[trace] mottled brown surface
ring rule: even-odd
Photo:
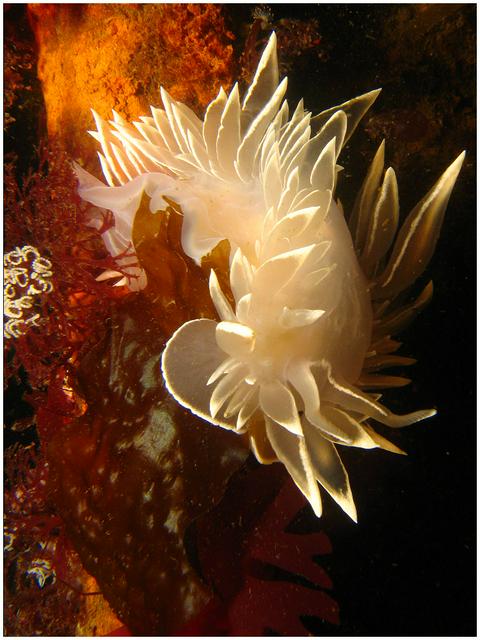
[[[144,293],[151,303],[151,309],[167,338],[185,322],[202,317],[217,319],[217,314],[209,294],[208,281],[210,270],[215,269],[223,289],[228,295],[230,288],[228,274],[229,241],[223,241],[208,255],[203,259],[201,268],[190,258],[184,254],[180,240],[183,221],[183,215],[171,207],[154,215],[150,213],[147,196],[144,198],[136,215],[132,233],[133,244],[140,263],[147,274],[147,286]]]
[[[73,541],[87,570],[95,576],[105,596],[132,632],[139,634],[171,634],[204,606],[210,595],[191,566],[183,542],[184,530],[193,519],[213,506],[221,497],[228,478],[244,459],[245,449],[240,439],[226,431],[206,426],[176,404],[163,387],[159,367],[164,337],[143,295],[123,304],[112,318],[110,329],[105,338],[82,363],[78,376],[79,387],[89,406],[86,415],[58,430],[48,447],[53,495]]]
[[[119,307],[113,308],[108,330],[103,340],[84,358],[76,375],[78,390],[88,410],[83,416],[55,431],[47,449],[51,470],[50,483],[53,498],[87,570],[96,578],[105,597],[132,632],[142,634],[169,634],[184,625],[202,609],[212,595],[192,567],[183,539],[186,528],[196,517],[212,508],[221,498],[229,476],[244,462],[248,445],[238,436],[206,424],[178,405],[165,389],[160,369],[160,360],[165,341],[184,322],[200,316],[217,317],[208,293],[208,272],[212,265],[225,275],[227,253],[222,245],[207,258],[202,269],[182,253],[180,241],[182,216],[172,209],[155,215],[150,214],[147,203],[143,202],[135,220],[133,240],[140,262],[147,272],[148,286],[143,293],[129,296]],[[50,400],[55,397],[51,387]]]

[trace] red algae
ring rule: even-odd
[[[5,454],[4,532],[5,539],[4,554],[4,629],[6,634],[12,636],[59,635],[75,635],[84,631],[84,635],[106,632],[118,622],[99,592],[95,582],[83,569],[78,555],[65,535],[64,525],[48,495],[48,463],[34,445],[25,446],[15,445],[8,448]]]
[[[93,308],[100,296],[110,300],[113,294],[95,281],[95,276],[108,261],[98,233],[83,226],[86,210],[79,202],[69,160],[54,143],[38,143],[43,134],[43,102],[36,73],[36,52],[22,5],[5,5],[4,77],[5,81],[5,113],[4,218],[6,265],[6,301],[20,304],[7,306],[7,312],[22,315],[33,322],[13,321],[17,329],[4,341],[6,394],[4,521],[6,536],[4,554],[4,632],[11,636],[74,635],[84,629],[88,635],[119,625],[101,594],[93,596],[96,610],[92,610],[91,592],[98,592],[65,534],[64,525],[48,492],[49,467],[44,448],[51,434],[38,434],[36,410],[45,405],[47,386],[58,374],[59,364],[71,359],[102,325],[106,307]],[[75,309],[71,299],[89,295],[90,301]],[[57,406],[66,415],[70,409],[58,401]]]
[[[303,636],[309,630],[303,616],[321,619],[323,624],[339,625],[338,605],[328,592],[332,589],[332,582],[323,567],[312,559],[332,552],[330,540],[319,527],[318,522],[305,518],[306,501],[281,466],[260,467],[251,461],[230,482],[225,497],[217,507],[197,520],[188,532],[198,550],[199,562],[204,579],[213,589],[218,598],[202,614],[182,631],[184,635],[205,635],[256,636],[274,634],[290,636]]]
[[[71,164],[72,155],[88,164],[89,154],[79,141],[86,141],[90,105],[106,114],[115,106],[129,118],[145,113],[149,103],[158,103],[159,84],[201,109],[223,85],[231,85],[232,49],[219,6],[84,6],[36,5],[30,9],[39,47],[39,75],[43,82],[49,141],[42,144],[32,167],[24,175],[23,150],[16,146],[5,170],[5,250],[23,255],[30,246],[29,260],[18,267],[34,272],[34,256],[48,264],[48,283],[32,302],[36,323],[23,323],[7,342],[6,379],[19,378],[36,415],[14,423],[16,431],[35,428],[40,445],[29,445],[27,458],[15,444],[6,455],[13,470],[7,509],[8,518],[14,519],[6,568],[7,628],[16,636],[27,619],[30,634],[106,633],[120,625],[70,545],[73,539],[85,565],[98,576],[109,599],[133,627],[154,631],[183,623],[161,612],[171,593],[168,579],[143,606],[137,606],[152,581],[163,579],[147,571],[148,562],[158,556],[158,539],[149,539],[142,564],[134,558],[123,574],[114,571],[107,559],[100,576],[93,560],[106,551],[101,542],[89,547],[89,537],[73,529],[78,512],[70,513],[66,505],[75,493],[64,495],[62,483],[69,488],[82,485],[82,463],[87,465],[98,437],[116,439],[119,434],[111,421],[124,425],[121,433],[133,443],[132,463],[120,474],[122,483],[138,473],[136,463],[140,462],[140,477],[162,473],[136,449],[143,429],[136,407],[130,428],[115,409],[101,420],[102,393],[111,381],[105,370],[93,364],[99,388],[88,387],[87,403],[77,389],[83,365],[99,351],[90,351],[108,329],[107,318],[116,317],[115,307],[128,291],[95,280],[102,270],[115,267],[99,236],[111,221],[106,215],[103,230],[89,228],[90,208],[80,202]],[[243,444],[221,445],[226,434],[206,434],[170,406],[172,428],[183,430],[183,449],[190,470],[206,469],[197,463],[198,448],[206,465],[219,473],[206,485],[177,468],[178,482],[187,489],[171,491],[168,478],[163,493],[156,489],[152,504],[173,502],[188,520],[220,499],[226,479],[243,460]],[[210,597],[191,568],[181,538],[182,520],[177,537],[167,543],[173,552],[162,557],[172,582],[179,585],[188,573],[190,588],[178,593],[177,606],[189,616]],[[36,59],[29,43],[27,53],[7,56],[7,124],[14,135],[18,105],[31,88],[26,79]],[[129,535],[129,521],[110,493],[104,509],[113,515],[112,530]],[[203,298],[208,299],[203,272],[192,276],[187,269],[181,279],[184,302],[188,305],[188,283],[203,288]],[[102,40],[103,60],[94,60],[99,41],[116,34],[121,48]],[[165,259],[173,265],[179,248],[167,246],[171,233],[165,239]],[[111,352],[110,335],[121,335],[112,326],[101,346],[107,356]],[[76,68],[81,88],[72,92],[72,68]],[[103,461],[111,478],[116,466],[107,456]],[[175,296],[175,291],[166,289],[159,306],[158,318],[167,296]],[[133,369],[141,379],[146,363],[141,360]],[[128,488],[134,501],[141,500],[135,484]],[[162,399],[162,389],[153,394],[152,409]],[[142,552],[134,529],[131,549]],[[185,56],[171,56],[175,45],[185,50]],[[88,505],[87,516],[94,520],[96,504]],[[43,555],[26,556],[29,548],[43,550]],[[117,67],[111,68],[107,53],[113,51]],[[231,462],[216,467],[213,461],[221,457]],[[7,51],[17,51],[14,33]],[[80,57],[73,43],[85,44]],[[164,339],[163,329],[157,329],[161,346]],[[22,472],[28,468],[28,491]],[[154,388],[159,384],[156,375],[149,382]],[[143,333],[145,327],[137,321],[136,330]],[[122,584],[129,584],[128,593],[122,593]],[[145,331],[149,339],[155,323]],[[75,435],[78,450],[70,446]],[[140,518],[139,527],[149,524]],[[21,495],[22,509],[16,504]]]
[[[26,371],[31,389],[38,390],[45,386],[56,367],[76,357],[78,352],[97,339],[103,323],[109,312],[108,301],[125,295],[125,290],[117,290],[96,281],[96,276],[105,268],[112,265],[111,258],[107,256],[99,232],[85,225],[89,218],[88,208],[79,201],[76,182],[68,157],[54,144],[41,147],[39,166],[19,185],[16,179],[14,165],[7,165],[5,175],[5,238],[6,250],[24,246],[34,247],[51,265],[49,281],[52,288],[38,296],[35,303],[35,311],[39,318],[36,324],[15,340],[13,359],[8,360],[7,376],[16,372],[20,365]],[[5,348],[12,346],[12,340],[5,340]],[[99,305],[99,299],[105,299],[108,303]]]

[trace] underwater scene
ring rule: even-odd
[[[4,636],[472,636],[476,634],[475,462],[476,6],[472,4],[55,4],[4,4]]]

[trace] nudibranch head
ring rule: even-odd
[[[223,291],[213,270],[210,275],[210,292],[219,320],[202,318],[185,323],[171,336],[163,353],[161,367],[166,386],[178,402],[211,424],[246,434],[259,462],[281,461],[319,516],[322,512],[319,483],[354,520],[357,516],[347,474],[336,449],[340,445],[402,452],[371,428],[369,418],[392,427],[406,426],[436,413],[429,409],[400,416],[383,407],[369,389],[404,385],[405,379],[377,374],[382,368],[414,362],[392,354],[399,345],[391,338],[430,300],[431,282],[414,302],[402,307],[396,299],[421,275],[433,253],[449,197],[464,159],[461,154],[414,209],[397,232],[399,216],[398,193],[394,170],[384,171],[384,143],[379,147],[358,197],[348,225],[334,197],[340,151],[378,94],[375,90],[312,117],[301,100],[291,115],[285,99],[286,79],[279,83],[276,38],[272,33],[251,85],[242,101],[236,84],[228,95],[222,90],[208,107],[203,120],[162,90],[163,109],[152,108],[152,115],[130,125],[117,114],[108,125],[95,114],[98,131],[93,133],[103,146],[100,158],[108,187],[78,168],[81,197],[114,213],[115,224],[104,239],[114,257],[131,248],[132,225],[143,194],[149,196],[151,214],[164,210],[172,200],[183,212],[182,248],[197,263],[222,240],[228,239],[231,249],[229,271],[230,291]],[[134,290],[146,285],[142,267],[131,253],[129,264],[121,263],[124,282]]]

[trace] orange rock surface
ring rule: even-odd
[[[200,113],[223,85],[226,90],[232,84],[233,64],[232,35],[226,29],[221,5],[203,4],[85,4],[78,5],[43,4],[30,4],[28,8],[39,51],[38,74],[41,81],[46,105],[48,135],[60,138],[69,154],[92,170],[96,165],[96,142],[85,133],[93,127],[92,107],[104,118],[110,118],[112,107],[128,120],[148,114],[150,105],[162,106],[158,89],[162,84],[175,99],[183,101]]]

